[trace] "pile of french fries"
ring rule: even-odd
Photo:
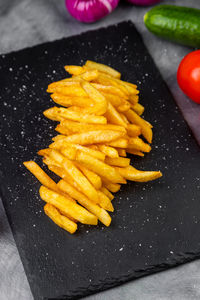
[[[127,153],[143,157],[145,153],[150,152],[152,139],[152,125],[141,117],[145,107],[138,103],[138,96],[139,92],[136,85],[120,80],[121,74],[117,71],[107,66],[88,60],[84,66],[65,66],[65,70],[73,76],[50,84],[47,91],[51,94],[53,101],[62,107],[55,106],[44,111],[46,117],[59,123],[55,129],[59,134],[52,139],[53,141],[47,149],[42,149],[37,153],[43,157],[43,163],[47,165],[49,169],[62,179],[56,184],[34,161],[23,162],[27,169],[41,182],[40,195],[45,202],[44,211],[57,225],[73,234],[77,229],[77,221],[85,224],[96,225],[99,219],[104,225],[109,226],[111,222],[111,218],[108,212],[114,212],[112,201],[115,193],[120,189],[121,184],[126,184],[127,180],[142,182],[153,180],[162,176],[161,171],[140,171],[130,165],[130,159],[126,157]]]

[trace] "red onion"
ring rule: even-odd
[[[135,5],[145,6],[152,5],[156,3],[160,2],[160,0],[126,0],[129,2]]]
[[[117,6],[119,2],[119,0],[66,0],[65,2],[68,10],[71,15],[78,20],[82,22],[89,23],[94,22],[102,18],[113,11]]]

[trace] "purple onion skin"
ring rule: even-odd
[[[119,0],[65,0],[65,3],[68,10],[71,15],[76,19],[82,22],[87,23],[91,23],[96,21],[104,17],[113,11],[117,6],[119,2]],[[103,4],[106,3],[106,5]]]
[[[149,6],[157,3],[161,1],[162,0],[127,0],[128,2],[135,5],[144,6]]]

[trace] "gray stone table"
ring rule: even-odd
[[[191,49],[164,41],[151,35],[145,28],[143,22],[143,16],[148,8],[140,8],[121,3],[117,9],[109,16],[97,23],[88,25],[82,24],[71,18],[65,10],[64,0],[0,0],[0,53],[5,53],[41,43],[47,41],[69,36],[92,29],[116,23],[128,19],[133,21],[142,35],[146,44],[156,63],[179,105],[186,119],[194,131],[196,138],[200,141],[200,106],[193,103],[183,95],[177,86],[176,79],[176,72],[179,62],[185,54],[191,51]],[[117,300],[158,300],[196,300],[200,299],[200,259],[182,266],[166,271],[130,282],[119,287],[85,298],[89,300],[98,300],[102,299]],[[0,202],[0,300],[31,300],[33,299],[17,250],[1,201]],[[164,1],[164,3],[190,6],[200,8],[200,0],[175,0],[173,1]]]

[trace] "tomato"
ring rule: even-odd
[[[184,93],[196,103],[200,103],[200,50],[198,50],[190,53],[184,57],[179,66],[177,74],[177,80],[180,87]]]

